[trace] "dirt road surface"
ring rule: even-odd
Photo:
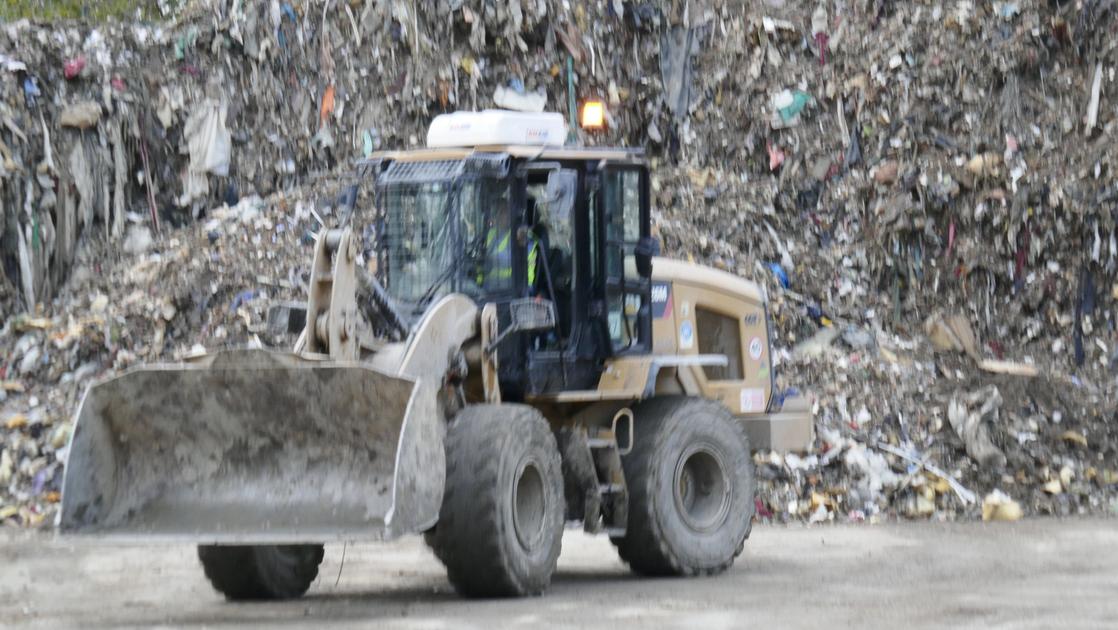
[[[449,628],[750,628],[1118,628],[1118,519],[1106,520],[1035,520],[1017,523],[911,524],[872,526],[756,527],[742,559],[727,574],[709,579],[642,579],[630,575],[607,540],[569,531],[552,588],[545,596],[518,600],[468,601],[455,596],[440,565],[417,537],[383,545],[348,545],[339,579],[343,545],[329,546],[318,580],[305,598],[284,603],[228,604],[206,583],[192,546],[104,546],[21,533],[0,533],[0,626],[77,627],[175,627],[394,628],[414,630]]]

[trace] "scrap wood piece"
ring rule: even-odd
[[[959,351],[964,352],[975,360],[980,361],[976,336],[966,316],[959,314],[948,315],[934,314],[925,321],[925,333],[936,349],[942,351]]]
[[[985,371],[994,373],[1021,376],[1030,377],[1035,377],[1039,375],[1039,370],[1035,366],[1027,364],[1009,361],[989,359],[983,359],[978,364],[979,368]]]
[[[68,106],[63,109],[60,115],[60,125],[64,127],[70,127],[85,130],[97,124],[103,114],[101,106],[97,102],[91,101],[83,101]]]
[[[1074,430],[1068,430],[1060,435],[1062,440],[1080,445],[1086,449],[1088,446],[1088,442],[1086,437],[1081,433]]]
[[[1016,521],[1023,517],[1023,511],[1019,503],[1000,490],[996,489],[985,497],[982,503],[982,521]]]
[[[583,53],[576,27],[572,24],[568,23],[565,29],[556,25],[555,32],[573,59],[575,63],[581,63],[583,59]]]
[[[4,116],[3,120],[4,124],[9,130],[25,144],[28,142],[28,138],[11,118]]]

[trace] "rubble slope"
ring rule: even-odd
[[[593,95],[609,102],[609,131],[583,142],[644,146],[653,162],[655,220],[666,251],[764,282],[771,300],[779,386],[811,393],[818,441],[810,454],[759,453],[759,514],[777,519],[1013,517],[1015,512],[1065,514],[1114,511],[1118,475],[1113,397],[1115,258],[1113,152],[1116,106],[1113,4],[1105,2],[790,2],[469,2],[195,3],[168,23],[36,24],[21,20],[0,25],[0,481],[0,521],[30,525],[48,523],[58,491],[72,411],[85,384],[140,361],[172,359],[198,346],[285,341],[261,338],[266,300],[301,297],[314,233],[327,221],[351,161],[374,149],[418,147],[429,118],[442,111],[541,101],[556,112]]]

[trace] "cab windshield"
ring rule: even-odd
[[[512,288],[512,276],[496,268],[505,260],[492,255],[493,250],[503,245],[506,249],[510,246],[509,187],[507,180],[478,177],[461,176],[446,181],[397,181],[384,184],[379,195],[383,205],[384,226],[379,248],[379,274],[390,296],[399,303],[414,310],[421,310],[437,297],[452,292],[460,292],[475,297]]]

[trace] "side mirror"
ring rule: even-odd
[[[660,251],[660,244],[658,240],[652,237],[644,237],[639,240],[634,250],[634,256],[636,268],[639,275],[643,278],[649,278],[652,274],[652,257],[659,255]]]
[[[491,352],[512,333],[552,329],[556,327],[556,314],[554,305],[551,301],[533,298],[523,298],[510,301],[510,325],[495,336],[484,351]]]

